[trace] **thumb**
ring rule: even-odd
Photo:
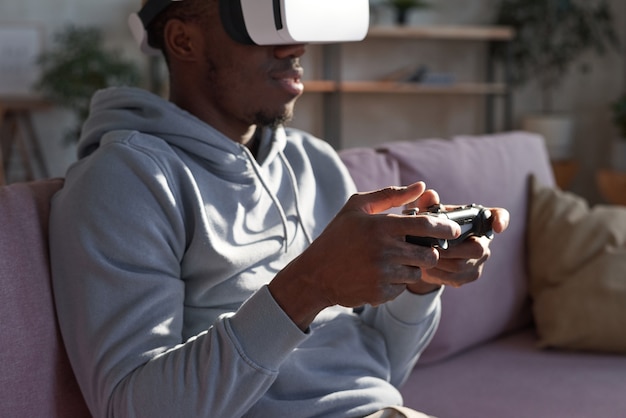
[[[389,187],[371,192],[361,193],[353,196],[345,206],[346,209],[355,210],[359,210],[369,214],[376,214],[395,207],[401,207],[419,198],[425,191],[426,187],[424,182],[417,182],[405,187]]]

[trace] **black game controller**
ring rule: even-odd
[[[442,217],[455,221],[460,225],[462,231],[460,236],[453,240],[440,239],[428,237],[406,236],[406,241],[413,244],[424,246],[437,247],[443,249],[447,249],[448,247],[459,243],[471,236],[486,236],[491,240],[494,234],[492,228],[492,216],[490,210],[479,205],[473,204],[455,208],[451,210],[446,210],[440,205],[435,205],[431,207],[425,212],[421,212],[417,209],[408,209],[402,212],[406,215],[424,215]]]

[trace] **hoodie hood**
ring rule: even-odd
[[[90,116],[84,124],[82,137],[78,145],[78,156],[80,160],[91,155],[103,144],[110,140],[129,136],[137,132],[147,138],[153,137],[168,144],[176,153],[190,156],[194,159],[202,161],[202,165],[210,172],[232,183],[247,184],[253,181],[260,185],[270,199],[281,220],[283,230],[285,251],[290,240],[286,205],[292,208],[296,216],[296,221],[302,228],[307,242],[311,243],[311,237],[303,224],[299,200],[298,182],[294,172],[283,152],[287,143],[287,137],[283,126],[275,129],[264,128],[261,134],[258,155],[256,159],[246,146],[231,140],[220,132],[188,112],[162,98],[142,89],[123,87],[105,89],[96,93],[92,99]],[[284,178],[280,180],[268,177],[263,171],[273,164],[277,164],[283,167]],[[280,184],[284,180],[288,182],[291,196],[286,203],[281,202],[281,198],[277,195],[276,184]]]
[[[90,115],[84,124],[77,151],[79,160],[93,153],[109,135],[122,132],[138,131],[145,135],[155,136],[165,141],[173,147],[203,160],[216,172],[246,173],[251,171],[249,153],[244,145],[235,142],[193,115],[161,97],[142,89],[125,87],[117,87],[98,91],[92,99]],[[275,129],[265,128],[261,135],[258,164],[268,163],[284,150],[286,143],[285,128],[279,127]]]

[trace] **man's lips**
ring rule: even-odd
[[[276,72],[272,73],[271,78],[275,81],[287,92],[292,95],[299,95],[303,93],[304,87],[302,80],[303,71],[302,68],[293,68],[284,71]]]

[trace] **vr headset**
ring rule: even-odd
[[[221,20],[226,31],[232,39],[243,44],[272,45],[310,43],[326,43],[360,41],[366,36],[369,24],[369,0],[218,0]],[[185,1],[183,0],[148,0],[139,12],[130,15],[129,24],[134,37],[144,53],[152,54],[160,52],[148,45],[148,38],[146,29],[152,21],[174,1]]]

